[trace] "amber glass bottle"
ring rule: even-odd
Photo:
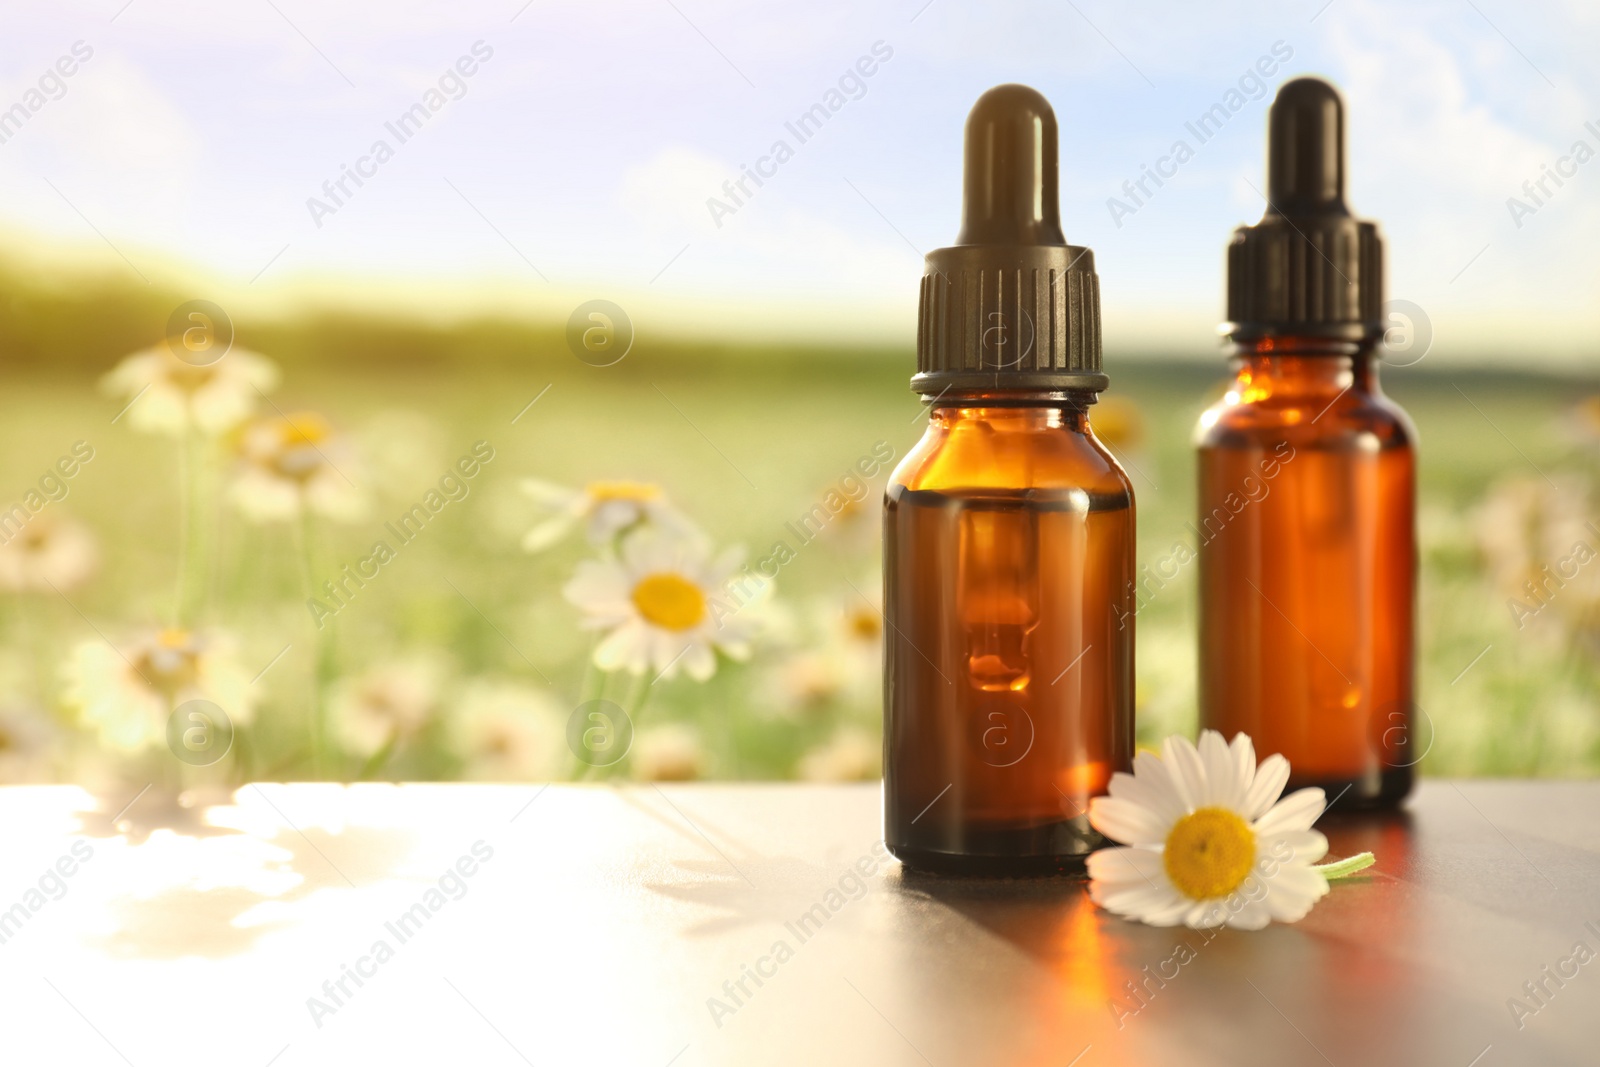
[[[885,500],[885,611],[886,615],[885,772],[886,845],[907,866],[950,873],[1039,873],[1077,869],[1101,840],[1086,822],[1087,805],[1132,758],[1134,501],[1129,479],[1091,430],[1089,412],[1106,379],[1100,370],[1097,280],[1091,251],[1065,243],[1058,217],[1056,123],[1047,101],[1031,89],[1010,84],[984,93],[967,120],[964,224],[956,245],[929,253],[922,291],[916,388],[931,406],[928,431],[891,476]]]
[[[1414,525],[1415,431],[1408,418],[1379,388],[1377,350],[1382,328],[1382,246],[1375,225],[1352,218],[1344,202],[1343,110],[1335,89],[1317,79],[1297,79],[1282,87],[1269,114],[1269,206],[1261,224],[1237,230],[1229,254],[1229,324],[1235,377],[1225,397],[1202,416],[1199,428],[1200,657],[1199,694],[1202,727],[1250,734],[1260,755],[1282,753],[1292,764],[1291,786],[1320,785],[1340,808],[1393,804],[1409,792],[1419,747],[1412,720],[1416,565]]]

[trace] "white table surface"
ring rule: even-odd
[[[1079,1064],[1436,1064],[1447,1067],[1600,1063],[1600,957],[1555,986],[1541,968],[1560,969],[1580,942],[1600,954],[1600,783],[1425,782],[1406,818],[1329,823],[1335,856],[1373,849],[1378,873],[1340,886],[1300,925],[1216,936],[1130,925],[1092,908],[1079,881],[931,881],[878,858],[880,791],[874,786],[722,785],[665,786],[259,785],[182,808],[153,789],[110,824],[132,793],[97,798],[75,787],[0,788],[6,859],[0,885],[0,1063],[9,1065],[594,1064],[691,1067],[702,1064]],[[1171,976],[1140,1007],[1125,990],[1149,968]],[[322,988],[348,966],[369,972],[335,1004]],[[724,987],[758,965],[768,975],[736,1003]],[[389,925],[420,902],[429,913],[403,941]],[[791,924],[820,904],[825,914],[802,939]],[[1523,986],[1542,979],[1553,993],[1539,1006]],[[1509,1000],[1540,1007],[1515,1023]]]

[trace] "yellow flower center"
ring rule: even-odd
[[[646,576],[637,583],[633,590],[631,600],[646,622],[668,630],[679,631],[690,629],[700,623],[706,615],[706,598],[699,585],[675,573],[654,573]]]
[[[304,482],[308,481],[328,463],[319,446],[329,442],[332,437],[331,427],[325,418],[314,412],[298,412],[281,419],[277,426],[278,439],[276,452],[271,459],[271,467],[283,478]]]
[[[196,684],[198,680],[200,650],[192,633],[180,628],[168,628],[158,632],[152,642],[144,648],[133,662],[136,672],[140,679],[153,689],[171,698],[178,692]]]
[[[1578,410],[1581,422],[1591,431],[1600,430],[1600,393],[1588,397],[1579,403]]]
[[[661,489],[654,484],[634,481],[618,480],[590,482],[586,487],[585,492],[595,503],[603,503],[613,501],[628,501],[640,503],[658,500],[661,496]]]
[[[174,358],[166,371],[166,377],[170,382],[191,395],[212,382],[217,373],[215,365],[196,365]]]
[[[325,442],[330,436],[330,427],[326,419],[316,412],[300,411],[284,418],[283,442],[286,447],[303,444],[314,445]]]
[[[1190,899],[1203,900],[1226,896],[1243,884],[1252,869],[1255,856],[1255,834],[1240,816],[1224,807],[1206,807],[1179,818],[1167,836],[1163,854],[1165,871],[1176,888]]]
[[[882,634],[882,624],[880,617],[874,609],[856,608],[847,613],[846,624],[850,637],[863,641],[874,641]]]
[[[23,529],[20,539],[20,547],[23,552],[37,553],[41,552],[48,547],[52,539],[53,531],[46,522],[36,520]]]

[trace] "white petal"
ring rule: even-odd
[[[175,435],[181,434],[189,422],[188,403],[184,393],[158,380],[129,408],[129,421],[137,430]]]
[[[549,510],[564,510],[570,508],[574,501],[582,497],[581,493],[573,489],[540,479],[532,478],[524,478],[519,483],[519,487],[523,493],[537,504]]]
[[[715,671],[716,663],[715,656],[709,645],[701,642],[691,645],[680,661],[691,678],[697,681],[703,682],[711,678]]]
[[[1112,797],[1142,806],[1147,809],[1165,824],[1162,834],[1162,841],[1173,823],[1185,813],[1172,788],[1170,778],[1164,776],[1157,780],[1146,774],[1131,775],[1123,772],[1115,772],[1107,789]]]
[[[1314,787],[1299,790],[1280,801],[1255,823],[1253,828],[1258,835],[1265,836],[1310,829],[1325,808],[1325,795],[1322,789]]]
[[[1189,905],[1187,900],[1170,884],[1106,887],[1097,883],[1091,885],[1090,894],[1092,900],[1107,910],[1124,917],[1157,926],[1172,926],[1181,920]]]
[[[1090,854],[1086,862],[1087,871],[1091,879],[1107,881],[1132,881],[1143,882],[1148,878],[1158,876],[1165,878],[1162,853],[1155,849],[1128,847],[1111,847],[1098,850]]]
[[[734,545],[727,548],[722,552],[703,569],[701,577],[702,583],[709,587],[719,586],[743,564],[747,552],[742,545]]]
[[[1313,863],[1319,861],[1327,854],[1328,844],[1326,837],[1317,830],[1305,830],[1277,834],[1265,837],[1258,836],[1258,857],[1270,862],[1290,862]],[[1279,859],[1286,854],[1293,857],[1289,860]]]
[[[562,595],[567,601],[585,612],[598,615],[631,614],[631,581],[614,562],[600,560],[587,560],[579,563],[572,578],[563,586]]]
[[[1187,809],[1192,810],[1206,805],[1209,793],[1204,766],[1194,745],[1184,737],[1170,736],[1163,743],[1164,761],[1170,772],[1175,786]]]
[[[1094,828],[1117,842],[1132,846],[1158,846],[1164,842],[1173,822],[1143,805],[1116,797],[1095,797],[1089,803],[1089,822]]]
[[[1290,775],[1290,766],[1286,758],[1278,753],[1266,758],[1256,770],[1255,777],[1244,801],[1240,813],[1246,820],[1253,821],[1265,814],[1279,797]]]
[[[250,416],[256,405],[256,394],[252,391],[245,393],[233,386],[217,382],[195,391],[191,401],[191,409],[196,425],[207,434],[216,435],[224,432]]]
[[[646,626],[651,646],[650,659],[653,668],[661,678],[669,679],[674,677],[689,649],[693,647],[692,643],[681,633],[667,631],[651,626]]]
[[[1195,902],[1188,906],[1182,920],[1185,925],[1193,929],[1209,929],[1226,925],[1229,917],[1228,902],[1224,897],[1208,900]]]
[[[744,662],[750,658],[752,651],[751,643],[746,639],[729,640],[726,634],[719,633],[711,639],[716,648],[730,659],[740,662]]]
[[[634,674],[642,674],[649,663],[649,632],[642,622],[630,621],[624,623],[603,638],[594,650],[593,661],[601,670],[609,671],[623,668]]]
[[[327,469],[311,479],[305,486],[304,493],[307,505],[315,512],[341,522],[357,521],[365,516],[367,504],[365,495],[335,470]]]
[[[286,521],[299,516],[301,506],[300,494],[293,484],[258,471],[245,471],[230,489],[230,497],[240,512],[253,521],[261,522]]]
[[[1272,918],[1282,922],[1293,922],[1303,918],[1318,901],[1328,893],[1329,889],[1326,879],[1308,866],[1284,866],[1269,882],[1269,892],[1264,902]]]
[[[1269,925],[1273,917],[1266,901],[1246,901],[1236,910],[1229,910],[1226,925],[1235,929],[1252,930],[1260,930]]]
[[[658,500],[644,502],[643,509],[650,521],[667,531],[694,540],[704,540],[704,535],[688,517],[670,505]]]
[[[1133,763],[1135,778],[1161,797],[1161,809],[1180,816],[1190,810],[1170,770],[1160,757],[1150,752],[1140,752],[1135,755]],[[1151,803],[1153,808],[1158,805]]]
[[[637,530],[626,537],[620,547],[624,564],[631,573],[638,575],[676,569],[677,554],[671,541],[656,531],[647,528]]]
[[[607,544],[616,534],[639,521],[641,516],[641,510],[635,502],[624,500],[609,500],[601,503],[592,511],[588,521],[587,536],[592,544]]]
[[[1110,848],[1101,850],[1089,856],[1088,867],[1091,879],[1090,896],[1095,903],[1118,915],[1154,925],[1173,925],[1181,919],[1189,904],[1166,877],[1160,851],[1130,848]]]
[[[558,542],[572,527],[574,520],[571,515],[563,514],[547,520],[535,526],[526,533],[521,544],[525,552],[539,552]]]
[[[1245,785],[1247,795],[1255,779],[1257,768],[1257,762],[1253,742],[1248,734],[1240,732],[1233,739],[1229,747],[1236,766],[1236,771]]]
[[[1207,804],[1237,811],[1245,797],[1249,782],[1238,774],[1232,753],[1220,733],[1214,730],[1206,730],[1201,733],[1198,748],[1198,752],[1205,770],[1208,788]]]

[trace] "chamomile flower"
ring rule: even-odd
[[[64,702],[80,711],[83,722],[98,732],[105,747],[129,754],[164,742],[167,718],[176,707],[192,699],[206,699],[221,708],[236,726],[248,723],[253,716],[254,700],[250,677],[235,656],[233,641],[225,635],[170,628],[145,633],[120,649],[102,640],[87,641],[75,647],[64,669]]]
[[[24,704],[2,704],[0,708],[0,784],[46,781],[51,777],[51,757],[58,738],[58,730],[42,711]]]
[[[634,740],[630,755],[632,777],[642,781],[691,781],[700,777],[704,768],[705,757],[699,736],[693,728],[682,724],[672,723],[640,731]]]
[[[280,379],[276,365],[261,355],[235,346],[214,362],[200,366],[180,359],[164,344],[127,356],[101,380],[103,390],[130,405],[126,410],[126,421],[136,430],[178,437],[192,429],[209,436],[220,435],[245,420],[255,408],[261,394],[272,390]]]
[[[370,755],[389,743],[409,740],[422,730],[438,710],[449,669],[441,657],[418,654],[402,660],[379,665],[356,677],[347,679],[336,686],[331,704],[340,739],[351,752]]]
[[[61,518],[51,511],[43,511],[32,516],[23,527],[0,544],[0,588],[12,591],[56,590],[66,592],[80,585],[92,576],[98,565],[99,555],[96,539],[87,527],[80,523]]]
[[[806,753],[797,764],[797,776],[803,780],[821,782],[861,781],[875,779],[881,775],[882,744],[881,740],[860,727],[847,726],[840,729],[828,741]]]
[[[811,644],[796,650],[772,670],[773,709],[786,714],[816,711],[840,699],[863,705],[877,701],[881,684],[884,626],[877,593],[880,583],[869,579],[848,590],[840,600],[826,599],[813,604],[809,613]]]
[[[732,549],[711,560],[703,540],[673,536],[648,527],[628,535],[617,558],[583,561],[563,590],[564,597],[584,614],[583,628],[606,631],[594,652],[594,664],[605,671],[624,669],[635,675],[654,670],[661,678],[673,677],[680,666],[696,681],[708,680],[715,672],[717,650],[736,660],[746,659],[757,624],[757,600],[772,587],[770,581],[751,588],[749,599],[740,602],[727,596],[722,585],[738,567],[743,553]]]
[[[1496,483],[1475,511],[1475,528],[1480,552],[1489,576],[1508,599],[1508,607],[1519,630],[1529,623],[1560,620],[1572,637],[1593,641],[1600,640],[1600,565],[1595,565],[1600,529],[1591,517],[1592,483],[1580,474],[1557,473],[1552,480],[1516,477]]]
[[[526,533],[521,545],[527,552],[538,552],[556,543],[578,525],[583,525],[589,543],[597,545],[608,544],[618,535],[638,526],[648,524],[687,535],[695,532],[688,519],[671,506],[661,488],[653,483],[623,480],[591,482],[580,491],[538,479],[528,478],[521,482],[522,490],[542,512],[552,513]]]
[[[770,704],[774,712],[789,718],[819,712],[838,699],[845,688],[847,678],[837,658],[821,650],[809,649],[792,653],[771,668],[764,689],[772,691],[773,699]]]
[[[366,495],[354,480],[354,458],[347,444],[320,414],[302,411],[288,416],[275,414],[254,419],[240,429],[237,440],[240,468],[229,495],[243,515],[256,522],[292,520],[306,510],[340,521],[358,520],[365,513]]]
[[[486,781],[550,780],[572,762],[565,740],[565,717],[553,699],[545,692],[521,682],[480,680],[468,685],[461,699],[457,723],[461,752],[466,762],[466,777]]]
[[[1104,849],[1089,856],[1090,894],[1095,903],[1122,917],[1160,926],[1263,928],[1272,921],[1297,922],[1328,892],[1328,877],[1340,877],[1370,863],[1370,854],[1321,868],[1312,865],[1327,853],[1327,838],[1311,827],[1325,807],[1321,788],[1304,788],[1279,801],[1291,767],[1281,755],[1271,755],[1257,767],[1252,740],[1240,733],[1229,746],[1218,732],[1203,731],[1198,748],[1183,737],[1167,738],[1161,757],[1143,751],[1134,759],[1134,774],[1114,773],[1106,796],[1090,802],[1089,819],[1095,829],[1126,846]]]
[[[1567,421],[1571,434],[1580,444],[1592,448],[1600,448],[1600,392],[1588,396],[1577,403],[1570,411]]]

